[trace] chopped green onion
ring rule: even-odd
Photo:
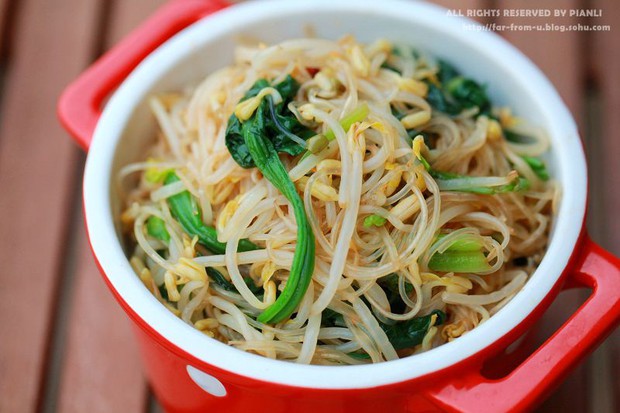
[[[369,228],[373,226],[379,227],[384,225],[387,221],[387,219],[381,216],[376,214],[374,214],[367,216],[364,220],[363,225],[365,228]]]
[[[443,252],[437,252],[430,258],[428,266],[432,271],[465,273],[469,272],[476,273],[487,271],[491,268],[483,251],[483,245],[481,241],[475,237],[469,234],[465,234],[453,240]],[[438,234],[435,244],[445,238],[449,234]]]
[[[345,132],[349,130],[352,125],[357,122],[360,122],[366,119],[369,113],[369,109],[367,104],[363,103],[352,111],[339,122]],[[323,136],[329,141],[335,140],[335,134],[330,128]]]
[[[320,134],[314,136],[307,141],[307,150],[306,154],[311,153],[315,154],[320,152],[327,146],[329,142],[325,136]]]
[[[307,151],[302,156],[300,160],[303,160],[312,154],[317,154],[325,148],[329,143],[335,139],[335,133],[330,129],[324,134],[319,134],[312,137],[307,141]],[[367,118],[369,111],[367,104],[363,103],[346,116],[339,122],[346,133],[354,123],[362,121]]]
[[[449,250],[443,253],[435,253],[429,261],[428,265],[431,270],[443,272],[472,273],[478,273],[488,271],[491,267],[482,251],[464,252],[450,252]]]
[[[166,229],[164,220],[156,216],[152,216],[148,218],[146,223],[147,233],[151,236],[155,238],[168,243],[170,239],[170,235]]]
[[[548,181],[550,177],[545,164],[542,160],[536,157],[525,156],[521,156],[524,160],[538,177],[540,179],[544,181]]]
[[[170,172],[173,172],[173,169],[162,169],[155,167],[150,167],[146,169],[144,176],[147,181],[151,183],[158,183],[163,182]]]
[[[470,252],[481,251],[483,246],[479,239],[469,234],[467,234],[453,240],[445,251],[450,252]],[[436,239],[436,242],[441,240],[450,234],[439,234]]]

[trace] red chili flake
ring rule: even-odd
[[[307,72],[313,77],[321,70],[319,68],[311,67],[306,67]]]

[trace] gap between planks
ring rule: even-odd
[[[3,246],[0,250],[0,259],[3,263],[2,282],[0,286],[0,323],[3,338],[0,342],[0,412],[32,412],[37,408],[53,329],[52,322],[59,276],[62,270],[64,246],[68,235],[67,224],[70,217],[71,195],[75,174],[76,149],[65,137],[52,109],[62,88],[85,64],[89,28],[81,23],[94,13],[93,2],[81,0],[59,0],[52,2],[41,0],[24,0],[19,2],[19,9],[14,23],[5,86],[3,90],[2,121],[0,128],[0,191],[5,195],[0,198],[0,229]],[[64,22],[71,13],[81,24],[68,25]],[[28,291],[27,301],[19,292]]]
[[[81,412],[88,408],[90,413],[117,411],[133,413],[149,411],[150,401],[135,339],[130,329],[130,322],[102,280],[96,267],[81,224],[77,233],[79,252],[75,294],[72,298],[71,324],[68,331],[67,345],[58,397],[59,411],[64,413]],[[116,0],[105,8],[98,39],[99,51],[118,42],[129,30],[134,28],[164,1],[160,0]]]
[[[615,216],[620,204],[620,170],[617,157],[620,152],[620,79],[620,54],[617,47],[618,33],[620,22],[620,3],[616,0],[588,0],[588,7],[595,8],[603,10],[603,16],[593,23],[610,25],[613,32],[598,32],[588,33],[589,49],[588,61],[592,72],[590,77],[600,100],[599,107],[593,109],[598,116],[596,122],[597,132],[591,135],[590,148],[590,168],[594,170],[591,181],[592,191],[597,197],[594,201],[599,203],[596,207],[600,214],[592,215],[599,218],[597,225],[593,229],[595,239],[617,256],[620,255],[620,221]],[[603,350],[597,351],[590,373],[594,409],[600,401],[608,401],[612,412],[620,412],[620,330],[616,330],[603,346]],[[602,389],[597,385],[603,374],[607,381],[611,377],[611,396],[601,393]]]
[[[78,261],[77,253],[80,240],[76,235],[83,223],[81,211],[81,199],[75,195],[71,207],[71,217],[68,223],[68,229],[69,235],[66,244],[66,253],[64,257],[63,267],[57,283],[56,305],[52,323],[52,334],[49,353],[43,373],[44,377],[37,411],[44,413],[53,413],[57,411],[58,393],[62,371],[62,364],[65,354],[65,349],[67,342],[67,334],[69,327],[70,313],[72,309],[70,303],[75,290],[75,284]],[[76,156],[80,159],[76,164],[75,176],[79,176],[82,172],[83,156]],[[80,194],[81,179],[74,182],[73,189],[73,194]]]
[[[16,0],[0,0],[0,97],[4,96],[5,83],[7,76],[7,72],[11,50],[12,35],[15,29],[15,22],[18,16],[18,5],[20,3]],[[2,111],[0,111],[0,123],[2,119]]]
[[[73,200],[71,208],[71,217],[68,223],[68,238],[64,255],[63,268],[57,282],[56,307],[53,316],[49,355],[46,364],[44,381],[41,390],[38,410],[44,413],[52,413],[58,410],[59,391],[65,358],[65,353],[68,340],[67,336],[70,329],[71,311],[74,310],[71,305],[73,296],[75,292],[76,272],[78,272],[80,243],[85,241],[78,236],[84,224],[83,218],[81,190],[83,169],[86,156],[76,147],[76,162],[74,174],[75,180],[72,191]],[[91,34],[91,42],[89,62],[97,58],[103,50],[103,39],[111,1],[98,3],[96,13],[92,16],[95,20],[94,29]]]

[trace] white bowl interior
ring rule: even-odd
[[[424,375],[455,363],[479,351],[508,332],[526,317],[550,290],[566,265],[577,240],[584,216],[586,193],[586,170],[583,152],[574,121],[553,87],[533,64],[512,47],[492,33],[464,31],[465,19],[447,16],[443,9],[419,2],[326,0],[289,2],[278,0],[246,4],[234,7],[202,20],[170,40],[148,57],[129,77],[110,100],[98,125],[89,154],[85,176],[85,201],[87,222],[93,248],[112,285],[141,317],[168,340],[207,363],[248,376],[268,381],[316,388],[357,388],[392,383]],[[552,151],[548,157],[551,173],[562,185],[563,197],[556,220],[551,245],[541,265],[522,291],[499,313],[464,337],[420,355],[378,365],[347,367],[303,366],[271,360],[242,352],[208,338],[180,321],[159,304],[142,285],[129,266],[114,228],[113,212],[118,212],[119,204],[113,183],[118,169],[130,162],[143,159],[148,144],[154,140],[155,122],[148,109],[147,98],[153,93],[179,90],[197,83],[210,73],[230,63],[240,35],[253,37],[269,43],[305,36],[308,27],[313,27],[318,37],[336,39],[350,32],[363,42],[385,38],[424,50],[453,63],[466,74],[487,85],[494,104],[511,106],[516,114],[547,130],[552,140]]]

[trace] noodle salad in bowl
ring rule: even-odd
[[[462,336],[496,313],[522,288],[543,257],[559,191],[542,158],[549,146],[545,133],[512,116],[509,108],[494,107],[481,83],[464,76],[449,63],[384,40],[362,45],[348,35],[338,41],[318,39],[289,40],[275,45],[238,46],[234,64],[210,75],[196,88],[152,96],[149,103],[161,129],[144,161],[124,166],[119,173],[119,181],[138,175],[134,189],[122,195],[126,207],[120,218],[130,249],[130,263],[146,287],[173,313],[209,336],[240,349],[276,359],[316,364],[359,364],[392,360],[425,351]]]

